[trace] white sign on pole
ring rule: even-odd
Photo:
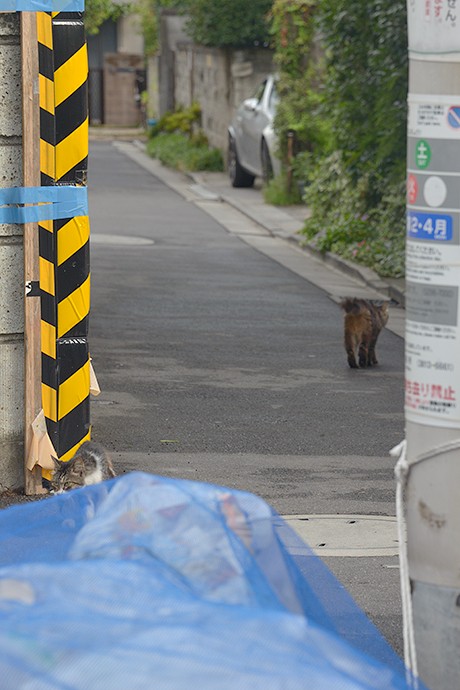
[[[409,49],[412,58],[421,58],[425,55],[438,56],[430,59],[443,59],[443,55],[449,55],[449,60],[460,59],[460,0],[408,0],[407,4],[408,14],[408,27]],[[458,54],[458,58],[453,58],[451,54]]]
[[[427,425],[460,428],[460,164],[460,100],[457,96],[409,95],[407,203],[406,300],[406,419]]]

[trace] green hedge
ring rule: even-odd
[[[406,0],[274,0],[272,15],[275,54],[280,76],[281,102],[275,125],[279,137],[282,157],[286,158],[287,131],[292,130],[296,133],[297,145],[294,173],[298,181],[306,183],[305,200],[312,212],[305,231],[309,240],[323,251],[330,250],[375,268],[382,276],[404,275],[406,129],[407,67]]]
[[[183,4],[186,13],[190,18],[188,24],[188,31],[195,42],[203,45],[224,48],[242,48],[267,45],[269,38],[269,27],[267,15],[271,7],[272,0],[184,0]]]

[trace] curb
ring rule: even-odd
[[[119,127],[120,128],[101,125],[93,125],[89,127],[89,133],[88,135],[89,141],[126,141],[132,141],[136,139],[145,143],[147,142],[147,135],[144,129],[140,128],[126,127],[127,128]]]
[[[387,294],[389,298],[397,302],[401,307],[405,308],[405,292],[397,285],[383,278],[370,268],[359,265],[329,252],[322,252],[308,243],[303,243],[301,238],[292,238],[299,244],[300,248],[317,258],[350,276],[364,283],[370,287],[380,292]]]
[[[370,268],[360,265],[329,252],[322,252],[305,240],[302,236],[297,233],[286,235],[286,232],[266,223],[260,216],[245,205],[240,203],[229,195],[216,194],[207,188],[199,174],[187,172],[186,174],[196,185],[205,190],[218,201],[225,202],[262,227],[270,234],[275,237],[279,237],[295,244],[302,250],[319,260],[374,289],[385,294],[391,299],[398,303],[401,307],[405,308],[405,291],[396,282],[383,278]]]

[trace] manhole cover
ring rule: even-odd
[[[97,233],[91,233],[90,240],[92,244],[96,244],[118,246],[141,246],[152,245],[154,244],[154,240],[146,238],[131,236],[114,235]]]
[[[385,516],[351,515],[289,515],[282,517],[287,523],[317,555],[328,556],[355,557],[378,556],[394,556],[398,555],[397,517]]]

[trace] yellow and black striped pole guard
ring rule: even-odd
[[[90,435],[89,403],[90,369],[88,346],[88,320],[90,304],[89,221],[87,215],[64,219],[39,222],[39,237],[41,306],[42,400],[49,436],[60,459],[67,460]],[[88,63],[82,12],[45,13],[40,11],[37,15],[38,29],[40,111],[40,165],[42,185],[86,185],[88,150],[88,124],[87,91]]]

